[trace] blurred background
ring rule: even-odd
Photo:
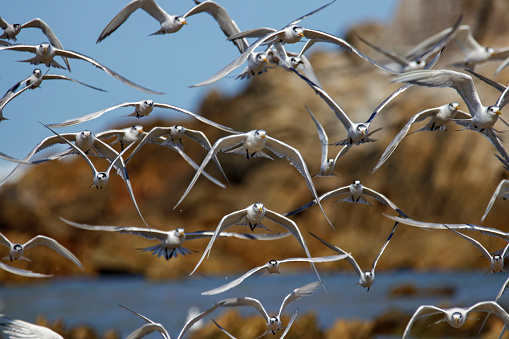
[[[68,338],[80,337],[122,337],[142,324],[116,305],[121,303],[165,325],[173,336],[183,326],[188,308],[196,304],[203,310],[224,296],[202,298],[199,294],[272,259],[304,256],[301,246],[292,238],[268,242],[218,239],[211,254],[191,278],[187,278],[209,240],[190,241],[183,246],[198,252],[167,261],[137,250],[157,243],[136,236],[74,229],[60,221],[59,217],[90,225],[143,226],[122,180],[114,175],[103,190],[88,189],[93,176],[82,158],[32,165],[0,188],[0,231],[12,241],[23,243],[38,234],[50,235],[71,251],[84,263],[84,272],[48,248],[34,248],[26,255],[34,261],[11,263],[17,267],[55,275],[51,280],[35,281],[0,271],[2,313],[35,323],[38,313]],[[99,44],[94,44],[101,30],[125,6],[125,1],[72,3],[54,0],[51,7],[35,1],[5,3],[1,13],[3,20],[23,23],[38,16],[51,26],[65,48],[88,55],[136,83],[167,94],[152,97],[136,91],[82,60],[70,60],[72,72],[51,69],[49,73],[60,73],[108,91],[104,93],[62,81],[44,81],[40,89],[24,92],[4,108],[0,137],[3,152],[22,159],[49,132],[37,122],[55,123],[121,103],[148,99],[185,108],[240,131],[264,128],[269,135],[299,149],[313,175],[319,171],[320,153],[316,129],[304,106],[308,106],[325,128],[332,143],[345,138],[345,130],[328,106],[297,75],[275,68],[249,81],[233,79],[241,70],[209,87],[187,88],[217,72],[239,54],[209,15],[201,14],[188,18],[188,25],[176,34],[147,37],[159,28],[158,22],[142,11],[135,12],[119,29]],[[422,230],[401,224],[377,265],[377,281],[368,293],[358,285],[352,266],[343,261],[317,266],[327,284],[328,294],[319,289],[316,296],[300,300],[299,316],[288,336],[316,338],[400,336],[412,312],[423,303],[464,306],[495,297],[507,274],[484,275],[489,263],[474,246],[452,232]],[[370,173],[386,147],[411,116],[423,110],[456,101],[462,110],[467,109],[455,90],[413,86],[386,106],[370,127],[377,142],[352,147],[336,164],[336,176],[313,179],[319,195],[357,180],[388,197],[414,220],[478,224],[498,183],[507,176],[491,144],[480,134],[449,124],[447,132],[422,132],[406,137],[388,161],[375,174]],[[187,232],[215,229],[223,216],[259,201],[276,213],[288,212],[313,200],[301,174],[285,160],[249,159],[229,153],[218,156],[232,186],[222,190],[201,177],[181,205],[173,210],[195,172],[175,151],[147,144],[127,166],[139,208],[150,226],[164,231],[183,226]],[[422,40],[452,25],[462,13],[464,24],[469,24],[476,39],[485,46],[506,47],[509,35],[505,23],[509,8],[507,1],[400,1],[337,2],[301,22],[302,26],[329,32],[349,41],[381,64],[388,60],[361,43],[354,34],[401,55]],[[322,203],[336,230],[331,229],[317,205],[291,218],[298,224],[313,257],[334,254],[308,234],[309,230],[353,255],[361,267],[369,270],[394,224],[381,213],[394,214],[393,210],[372,199],[372,206],[330,201]],[[365,121],[377,106],[401,85],[390,83],[392,77],[336,47],[319,42],[306,53],[323,87],[354,121]],[[322,4],[306,2],[244,2],[219,1],[243,30],[262,26],[279,28]],[[157,109],[147,118],[122,117],[133,111],[127,108],[109,112],[100,118],[59,132],[98,131],[141,124],[147,132],[154,126],[181,125],[204,132],[212,143],[226,133],[173,112]],[[272,310],[277,310],[282,299],[294,289],[314,280],[308,265],[285,266],[284,276],[256,279],[225,297],[244,295],[273,300]],[[30,58],[30,53],[1,51],[0,83],[5,90],[29,75],[35,66],[14,61]],[[423,337],[474,336],[478,330],[478,321],[461,331],[422,320]],[[227,313],[220,324],[240,337],[255,337],[265,331],[261,316],[255,315],[253,335],[246,328],[235,329],[244,314]],[[483,225],[507,231],[508,217],[506,202],[497,200]],[[503,84],[509,79],[509,70],[493,76],[499,61],[477,65],[476,71]],[[451,43],[435,68],[445,68],[462,57],[461,51]],[[38,29],[25,29],[18,35],[19,43],[37,44],[46,39]],[[207,152],[191,140],[183,139],[184,151],[199,164]],[[468,232],[491,252],[505,247],[504,240]],[[483,104],[494,104],[500,92],[475,80]],[[185,13],[193,2],[168,3],[158,3],[170,13]],[[493,317],[483,333],[488,337],[502,328],[501,322]],[[218,336],[213,324],[197,333],[195,337]],[[285,229],[267,220],[264,225],[276,233]],[[218,179],[222,178],[213,164],[206,169]],[[367,312],[375,302],[383,306],[378,313]],[[92,160],[99,169],[109,164],[101,159]],[[5,175],[15,166],[2,160]],[[235,226],[230,231],[250,232],[247,227]],[[84,324],[87,328],[72,332],[71,327]],[[303,42],[287,49],[299,52]],[[398,303],[389,303],[394,293],[399,296]],[[332,309],[320,306],[333,299]],[[89,312],[76,315],[85,304]],[[331,145],[330,152],[335,155],[339,148]],[[355,305],[362,305],[353,317]],[[506,130],[500,122],[495,128]]]

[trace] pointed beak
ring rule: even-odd
[[[184,21],[183,19],[182,24],[184,25],[188,25],[188,24],[185,19]]]
[[[300,32],[298,35],[304,38],[305,38],[305,36],[303,32]]]

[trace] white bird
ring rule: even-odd
[[[297,240],[305,252],[308,258],[311,258],[308,248],[296,223],[293,221],[280,214],[267,209],[262,203],[258,202],[243,209],[230,213],[222,218],[217,227],[202,256],[190,275],[194,273],[204,259],[209,256],[213,244],[217,237],[226,229],[234,225],[242,225],[249,226],[252,231],[257,227],[269,230],[262,224],[262,220],[266,218],[286,228]],[[311,264],[320,281],[318,273],[312,262]]]
[[[212,1],[207,1],[203,2],[195,1],[196,5],[183,15],[170,15],[159,6],[155,0],[134,0],[127,4],[107,25],[101,33],[96,43],[99,43],[112,33],[126,21],[130,15],[138,9],[141,9],[161,23],[161,28],[150,35],[157,35],[175,33],[180,30],[183,26],[187,24],[186,18],[199,13],[208,13],[216,20],[220,28],[227,37],[239,32],[237,25],[230,17],[226,10],[222,6]],[[241,46],[235,43],[242,52]]]
[[[343,154],[343,150],[347,147],[346,145],[339,151],[335,158],[328,158],[328,150],[329,142],[328,137],[323,127],[313,114],[309,108],[305,106],[308,112],[316,125],[320,142],[321,150],[321,154],[320,169],[319,173],[314,176],[333,176],[334,174],[333,172],[337,161],[339,157]]]
[[[57,48],[47,43],[44,42],[38,45],[27,45],[19,44],[1,47],[0,46],[0,51],[7,50],[26,52],[34,53],[35,57],[25,60],[21,60],[24,62],[28,62],[35,65],[44,64],[48,67],[65,68],[54,60],[54,56],[61,56],[70,58],[79,59],[86,61],[106,72],[109,75],[121,81],[127,85],[137,90],[151,94],[165,94],[163,93],[154,91],[136,84],[93,59],[83,54],[68,50]]]
[[[241,284],[245,279],[256,273],[260,271],[265,271],[261,277],[263,277],[268,274],[281,274],[279,270],[280,264],[291,262],[307,262],[314,263],[331,262],[341,260],[349,256],[351,254],[345,253],[346,254],[335,255],[323,257],[305,258],[289,258],[281,260],[277,260],[273,259],[261,266],[256,267],[250,270],[240,277],[228,283],[216,288],[200,293],[203,295],[213,295],[221,293],[226,291]]]
[[[127,310],[141,318],[147,322],[147,323],[142,326],[129,334],[125,339],[140,339],[154,332],[159,332],[164,339],[172,339],[164,327],[160,323],[156,323],[147,317],[140,314],[124,306],[120,305],[119,306]]]
[[[266,52],[254,52],[249,55],[247,60],[248,64],[236,78],[237,79],[249,79],[256,75],[260,75],[266,72],[269,68],[268,53]]]
[[[134,142],[141,140],[144,134],[143,126],[139,125],[134,125],[134,126],[121,129],[112,129],[101,132],[96,134],[96,138],[103,139],[107,139],[115,137],[117,138],[113,142],[109,143],[110,146],[120,142],[121,150],[122,150],[127,146]]]
[[[182,246],[185,241],[199,239],[213,236],[215,232],[209,231],[199,231],[186,233],[182,227],[169,231],[163,231],[151,228],[150,230],[145,228],[135,227],[103,226],[84,224],[74,222],[60,217],[61,220],[71,226],[87,230],[113,232],[123,233],[136,235],[151,240],[158,240],[161,242],[155,246],[139,249],[143,252],[151,252],[159,257],[163,256],[167,260],[177,256],[179,254],[183,255],[190,254],[195,251],[190,250]],[[219,237],[235,237],[240,239],[263,240],[274,240],[283,238],[289,236],[291,233],[259,234],[245,234],[239,233],[223,232]]]
[[[64,144],[68,141],[74,141],[76,146],[84,152],[84,153],[112,160],[118,155],[112,148],[97,140],[96,136],[90,130],[85,130],[75,133],[63,133],[60,135],[66,139],[64,140],[56,134],[45,138],[39,142],[19,164],[0,182],[0,187],[13,177],[16,173],[20,171],[22,167],[25,163],[29,163],[31,159],[35,154],[52,146],[60,144]],[[71,154],[79,154],[74,148],[70,147],[70,148],[48,158],[37,161],[40,162],[44,162],[50,160],[58,159]]]
[[[455,328],[459,328],[463,326],[468,318],[468,314],[473,311],[478,311],[494,313],[499,316],[506,326],[509,326],[509,314],[494,301],[482,301],[470,307],[455,307],[447,309],[443,309],[432,305],[423,305],[418,308],[413,315],[406,327],[402,338],[408,338],[413,324],[416,320],[422,317],[437,314],[442,314],[444,315],[442,319],[432,324],[432,325],[443,322],[447,322],[451,326]]]
[[[311,295],[324,282],[317,281],[293,290],[291,293],[286,296],[282,303],[277,316],[269,316],[260,301],[256,299],[248,297],[224,299],[218,302],[211,308],[203,312],[194,318],[187,322],[179,334],[178,339],[182,338],[186,332],[193,324],[209,314],[219,307],[227,307],[250,306],[258,310],[265,319],[267,323],[268,329],[262,336],[268,333],[272,333],[274,334],[282,328],[281,315],[284,310],[290,303],[298,300],[305,296]],[[295,318],[292,318],[291,324]]]
[[[456,123],[468,129],[474,130],[485,136],[494,146],[503,158],[507,160],[509,158],[493,126],[496,122],[500,114],[501,104],[505,99],[509,92],[509,90],[504,91],[498,99],[495,105],[488,106],[484,106],[479,97],[471,76],[460,72],[449,70],[417,70],[402,74],[394,78],[393,81],[398,82],[403,82],[430,87],[451,87],[459,94],[465,103],[472,117],[468,119],[455,120]]]
[[[87,162],[93,172],[94,177],[93,180],[93,184],[89,187],[96,187],[97,189],[101,189],[109,182],[109,173],[114,166],[117,171],[117,174],[124,180],[127,190],[140,217],[147,228],[150,229],[140,211],[133,192],[130,180],[128,176],[126,167],[122,156],[133,144],[130,145],[119,153],[118,153],[108,145],[103,142],[99,139],[95,141],[101,144],[112,153],[116,155],[113,159],[111,157],[107,158],[110,162],[110,164],[107,170],[103,172],[98,172],[94,165],[85,152],[77,146],[69,141],[64,137],[45,125],[44,126],[58,136],[75,150],[79,153],[82,158]]]
[[[367,41],[358,35],[357,36],[361,41],[373,49],[391,59],[394,62],[386,65],[387,68],[392,69],[396,72],[400,73],[423,68],[427,65],[427,59],[445,47],[455,36],[458,31],[462,18],[462,14],[460,16],[454,25],[448,29],[447,34],[445,34],[438,39],[432,44],[428,44],[422,48],[417,49],[415,48],[408,52],[403,57],[393,52],[373,44]]]
[[[3,260],[9,260],[11,261],[20,259],[32,261],[24,256],[24,251],[38,245],[45,245],[51,248],[61,255],[74,263],[83,270],[83,267],[79,260],[68,250],[60,244],[55,240],[51,238],[41,235],[36,236],[23,244],[13,243],[6,238],[1,232],[0,235],[0,244],[1,244],[9,248],[9,255],[3,258]]]
[[[509,278],[508,277],[504,283],[503,283],[501,288],[498,293],[494,301],[496,303],[498,303],[498,301],[501,297],[507,288],[509,282]],[[490,313],[488,313],[488,314],[481,325],[478,332],[478,337],[482,329],[484,326],[490,315]],[[504,333],[506,329],[506,328],[505,324],[504,327],[500,335],[500,339]]]
[[[4,315],[0,313],[0,337],[8,339],[36,338],[53,339],[64,339],[62,336],[46,327],[37,325],[20,320],[16,319],[11,319]]]
[[[368,292],[375,280],[375,269],[378,262],[382,254],[387,246],[393,235],[396,230],[398,223],[396,222],[388,237],[386,241],[382,247],[379,253],[373,262],[371,270],[367,271],[362,271],[362,270],[356,261],[353,256],[338,247],[333,245],[322,239],[310,232],[310,234],[320,241],[325,245],[334,251],[341,254],[347,255],[345,259],[350,263],[356,272],[359,277],[359,282],[356,284],[366,288]]]
[[[88,87],[97,90],[105,92],[105,90],[92,86],[86,84],[79,81],[63,75],[55,74],[43,74],[40,69],[34,69],[33,73],[30,76],[23,80],[18,82],[8,90],[0,100],[0,121],[7,119],[3,117],[2,112],[7,103],[27,90],[32,89],[39,88],[43,80],[66,80],[74,82]],[[25,87],[16,92],[16,91],[24,82]]]
[[[486,274],[491,272],[495,273],[504,271],[504,258],[509,248],[509,242],[504,248],[501,253],[496,253],[493,255],[488,252],[485,247],[481,245],[478,241],[466,235],[459,232],[452,228],[449,228],[445,223],[444,225],[445,227],[457,234],[461,236],[470,242],[482,252],[484,256],[486,256],[490,261],[490,268]]]
[[[14,267],[7,265],[2,262],[0,262],[0,269],[1,269],[10,273],[22,276],[33,278],[46,278],[54,276],[52,275],[42,274]]]
[[[168,109],[189,115],[204,123],[230,133],[240,133],[233,129],[214,122],[197,114],[170,104],[156,103],[151,100],[142,100],[137,102],[126,102],[112,106],[108,108],[76,118],[70,119],[60,123],[49,124],[48,127],[66,127],[71,126],[97,118],[108,112],[109,112],[118,108],[127,107],[134,107],[135,111],[127,116],[134,116],[138,118],[149,115],[154,108],[161,108]]]
[[[463,69],[467,68],[473,70],[476,65],[482,63],[492,60],[501,60],[509,57],[509,48],[495,49],[491,47],[486,47],[479,44],[473,37],[471,29],[469,25],[460,25],[454,37],[455,41],[465,56],[462,61],[454,63],[453,66],[458,67]],[[427,48],[430,44],[434,44],[443,37],[451,32],[452,28],[447,28],[441,32],[425,40],[413,49],[417,52],[423,48]]]
[[[490,211],[494,203],[497,198],[501,198],[505,200],[509,199],[509,181],[508,179],[504,179],[502,180],[501,180],[494,193],[489,202],[485,212],[481,219],[481,221],[485,221],[484,220]]]
[[[382,214],[386,217],[390,219],[407,225],[421,228],[431,230],[442,229],[440,230],[453,229],[459,231],[465,230],[472,231],[477,231],[484,234],[497,237],[509,242],[509,233],[501,231],[501,230],[494,228],[471,224],[465,223],[460,224],[440,223],[435,223],[419,221],[415,220],[405,217],[394,216],[383,213]]]
[[[357,203],[366,204],[372,206],[364,197],[369,196],[390,207],[395,211],[399,213],[399,215],[406,216],[406,215],[403,211],[384,195],[363,185],[360,180],[354,180],[352,184],[332,190],[320,196],[318,199],[320,201],[340,195],[348,194],[338,202],[344,201],[352,203]],[[284,214],[286,216],[290,216],[298,213],[317,203],[313,200],[307,204],[295,210]]]
[[[434,108],[424,110],[412,116],[401,130],[391,142],[386,149],[371,173],[373,173],[385,163],[395,150],[399,144],[407,134],[413,124],[424,120],[430,118],[427,124],[414,132],[413,133],[421,131],[446,131],[446,124],[455,119],[467,119],[471,118],[470,114],[459,110],[459,104],[455,102],[451,103]]]
[[[39,28],[47,38],[50,44],[56,48],[63,49],[63,47],[56,35],[53,31],[50,26],[45,23],[42,19],[38,18],[33,19],[21,25],[19,24],[10,24],[0,17],[0,26],[4,31],[0,38],[4,38],[10,40],[17,41],[16,36],[20,33],[22,29],[27,28]],[[70,66],[68,61],[66,57],[62,56],[68,70],[70,70]]]
[[[320,203],[313,183],[306,164],[302,156],[298,150],[289,145],[267,135],[264,130],[253,130],[245,133],[241,133],[224,137],[217,140],[208,153],[179,202],[175,205],[174,209],[182,202],[196,182],[199,176],[212,157],[220,151],[245,155],[248,160],[251,157],[264,157],[273,159],[263,151],[266,147],[279,157],[288,159],[293,166],[295,166],[304,178],[309,189],[318,203],[325,217],[331,226],[332,224],[326,215]]]

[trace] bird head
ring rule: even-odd
[[[487,109],[488,114],[492,114],[491,115],[495,114],[499,115],[501,114],[500,109],[500,107],[498,106],[492,105],[494,106],[489,106]]]

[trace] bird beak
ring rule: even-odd
[[[500,115],[501,114],[503,113],[499,110],[498,109],[495,113]]]
[[[305,36],[303,32],[300,32],[298,35],[304,38],[305,38]]]
[[[185,19],[182,23],[185,25],[188,25]]]
[[[261,135],[261,138],[266,138],[266,135]]]

